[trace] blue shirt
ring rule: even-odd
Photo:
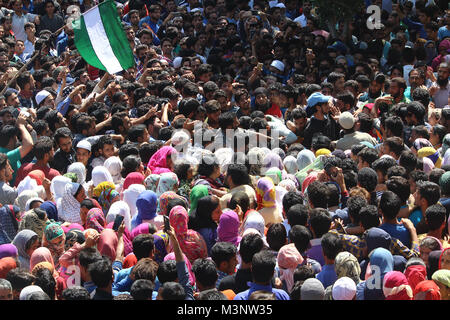
[[[399,240],[406,246],[409,248],[411,245],[411,240],[409,231],[406,228],[403,224],[395,224],[385,223],[378,227],[391,235],[391,237],[395,238]]]
[[[418,223],[422,220],[423,214],[422,216],[422,212],[420,208],[419,208],[415,210],[410,214],[409,218],[414,225],[416,227]]]
[[[329,286],[333,285],[336,280],[337,280],[337,276],[335,271],[334,264],[330,265],[326,264],[322,267],[322,271],[316,275],[316,277],[323,285],[326,289]]]
[[[290,298],[288,294],[283,290],[274,288],[269,284],[270,285],[264,285],[256,284],[252,282],[248,282],[247,284],[248,284],[250,288],[248,290],[238,293],[233,300],[249,300],[249,296],[255,291],[263,290],[266,291],[271,292],[275,294],[277,300],[290,300]]]

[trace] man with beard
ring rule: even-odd
[[[429,91],[436,108],[442,108],[447,105],[449,105],[450,85],[448,78],[450,74],[450,68],[449,64],[444,62],[439,65],[438,70],[438,76],[436,82],[430,87]]]
[[[69,165],[75,162],[76,153],[72,146],[72,134],[69,128],[65,127],[61,127],[56,130],[54,137],[55,141],[60,148],[55,152],[53,159],[50,163],[51,167],[63,174],[67,172],[67,169]]]
[[[426,89],[425,82],[425,75],[421,69],[420,69],[414,68],[416,69],[412,69],[409,73],[409,82],[410,86],[408,86],[406,91],[405,92],[405,96],[410,99],[411,99],[411,95],[413,91],[417,88],[421,87]]]
[[[367,103],[371,103],[375,102],[375,99],[384,96],[383,90],[385,81],[386,80],[385,75],[380,73],[381,74],[376,75],[374,79],[371,81],[368,92],[365,93],[360,96],[359,101],[362,102]]]
[[[18,96],[20,103],[21,106],[25,108],[34,108],[33,99],[32,100],[33,95],[33,91],[35,87],[33,77],[30,72],[26,71],[25,71],[18,76],[16,81],[20,89]]]
[[[263,87],[258,87],[260,88],[255,89],[254,93],[255,101],[254,99],[255,110],[261,111],[265,113],[270,107],[270,102],[268,98],[268,94],[267,90]]]
[[[404,93],[407,87],[406,85],[406,81],[401,77],[396,77],[392,79],[391,78],[391,83],[389,87],[389,95],[381,97],[377,99],[376,98],[376,103],[384,102],[388,104],[389,105],[393,105],[402,102],[406,103],[410,103],[412,101],[406,97],[405,97]]]
[[[53,160],[54,156],[53,140],[46,136],[41,136],[37,141],[33,148],[34,154],[37,160],[37,163],[28,163],[21,166],[17,174],[15,184],[16,188],[20,182],[32,171],[37,170],[41,170],[45,175],[45,177],[51,181],[55,177],[60,175],[60,172],[54,169],[50,168],[49,163]]]

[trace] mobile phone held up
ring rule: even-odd
[[[163,216],[164,218],[164,230],[162,231],[166,232],[170,230],[170,222],[168,217],[167,216]]]
[[[113,227],[112,229],[117,232],[124,219],[124,217],[120,215],[117,215],[115,218],[114,222]]]

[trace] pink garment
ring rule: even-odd
[[[76,223],[73,223],[68,226],[69,227],[62,226],[62,228],[64,231],[64,233],[66,233],[70,230],[73,229],[77,229],[83,232],[84,230],[84,229],[80,224]]]
[[[30,271],[32,271],[35,266],[39,263],[44,262],[49,262],[55,268],[54,263],[52,255],[49,249],[45,247],[40,247],[33,251],[33,252],[30,259]]]
[[[128,189],[129,186],[133,184],[143,184],[145,178],[143,174],[139,172],[132,172],[128,174],[123,184],[123,188],[122,192]]]
[[[104,229],[101,233],[97,244],[97,248],[102,255],[105,255],[110,258],[111,262],[114,262],[116,257],[116,250],[118,242],[118,238],[116,234],[116,232],[111,229]]]
[[[175,148],[168,146],[164,146],[155,153],[150,159],[147,166],[151,170],[152,174],[160,174],[166,172],[173,172],[169,169],[167,165],[167,158],[172,154],[177,152]]]
[[[137,235],[142,234],[148,234],[149,232],[149,224],[147,223],[142,223],[134,228],[131,233],[131,240],[135,238]]]
[[[439,54],[438,56],[433,59],[431,66],[436,73],[438,66],[441,64],[439,63],[445,62],[445,56]],[[448,50],[450,49],[450,40],[446,39],[439,44],[438,48],[440,48],[442,47],[446,49],[448,54]]]
[[[125,230],[123,235],[124,245],[124,256],[126,256],[133,251],[132,246],[132,237],[128,229],[125,226]],[[112,229],[114,222],[110,222],[106,227],[108,229]]]
[[[195,276],[193,272],[192,271],[192,266],[189,260],[190,259],[187,259],[186,255],[183,254],[183,257],[187,267],[189,274],[189,280],[191,285],[194,286],[195,284]],[[175,257],[175,253],[171,252],[164,257],[164,261],[171,260],[176,260]]]

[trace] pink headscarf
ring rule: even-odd
[[[131,234],[127,228],[126,226],[123,234],[124,248],[124,256],[126,256],[132,252],[132,241]],[[112,229],[114,222],[111,222],[107,224],[106,228],[108,229]]]
[[[45,247],[40,247],[33,251],[33,252],[30,259],[30,271],[32,271],[35,266],[39,263],[44,262],[49,262],[54,268],[54,263],[52,255],[49,249]]]
[[[383,293],[387,301],[388,300],[413,300],[413,291],[409,284],[407,279],[405,275],[398,271],[390,271],[384,276],[383,281]]]
[[[294,285],[294,272],[298,265],[303,262],[303,258],[296,248],[294,244],[292,243],[284,246],[280,248],[277,258],[280,274],[280,279],[286,281],[287,289],[289,293]]]
[[[188,228],[188,214],[185,208],[181,206],[175,206],[170,212],[169,217],[170,225],[174,228],[180,247],[191,263],[198,258],[207,258],[207,247],[205,242],[202,236],[197,232]]]
[[[127,190],[130,185],[135,184],[143,184],[145,178],[143,174],[139,172],[132,172],[128,174],[123,184],[123,191]]]
[[[171,172],[167,165],[167,157],[177,152],[175,148],[168,146],[164,146],[155,153],[150,159],[147,166],[151,170],[152,174],[160,174],[166,172]]]
[[[187,267],[189,275],[189,281],[192,287],[193,286],[195,285],[195,276],[193,272],[192,271],[192,267],[191,262],[187,259],[186,255],[183,254],[183,257]],[[175,255],[172,251],[172,253],[170,253],[165,256],[163,261],[172,260],[177,260],[175,259]]]
[[[217,230],[218,240],[221,242],[229,242],[237,246],[242,238],[239,236],[239,232],[240,222],[239,218],[236,212],[232,211],[226,211],[220,216],[219,223]]]
[[[104,229],[100,234],[100,236],[97,244],[97,248],[100,253],[109,257],[112,263],[116,258],[116,250],[118,242],[118,238],[115,232],[111,229]]]
[[[148,234],[149,232],[149,228],[150,224],[148,223],[142,223],[134,228],[131,233],[131,239],[134,239],[137,235],[142,234]]]

